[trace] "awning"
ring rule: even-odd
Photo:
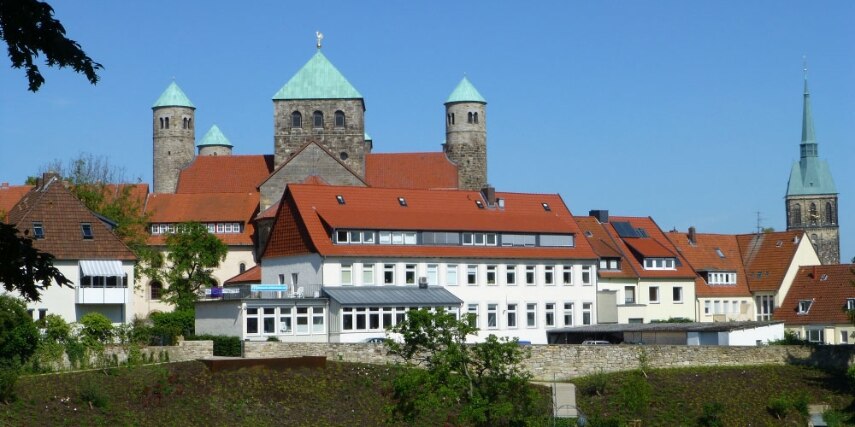
[[[121,277],[125,275],[123,270],[121,261],[115,260],[82,260],[79,262],[84,276],[112,277],[117,276]]]
[[[382,305],[386,306],[399,305],[434,306],[449,305],[459,305],[463,302],[443,287],[433,286],[423,289],[416,286],[375,286],[337,287],[324,287],[323,290],[326,295],[340,304],[354,306]]]

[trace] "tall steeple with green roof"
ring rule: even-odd
[[[802,135],[800,146],[800,160],[792,165],[786,193],[787,221],[787,229],[805,230],[816,250],[823,264],[839,264],[839,235],[837,191],[827,162],[818,157],[818,146],[815,135],[807,77],[807,70],[805,66],[803,102]]]
[[[286,162],[311,140],[317,142],[360,176],[364,176],[365,154],[371,151],[371,142],[365,140],[365,127],[364,123],[365,105],[362,95],[332,63],[321,50],[322,35],[318,32],[317,52],[273,95],[274,113],[274,150],[276,167]]]
[[[199,152],[199,156],[216,156],[231,155],[233,146],[215,123],[208,131],[197,145]]]
[[[487,186],[487,160],[486,101],[465,75],[445,101],[446,117],[446,142],[443,147],[448,158],[458,166],[458,185],[460,189],[479,190]]]
[[[192,161],[195,155],[195,106],[177,84],[173,81],[153,104],[153,192],[158,193],[174,193],[177,187],[179,171]]]

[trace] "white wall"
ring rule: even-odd
[[[324,274],[322,270],[322,258],[316,254],[287,257],[266,258],[262,260],[262,283],[269,284],[276,284],[280,283],[280,275],[283,275],[285,283],[289,285],[289,290],[296,292],[299,287],[304,287],[304,295],[308,297],[312,296],[314,292],[320,290],[320,286],[323,282]],[[292,274],[297,274],[298,278],[296,286],[292,283]]]
[[[198,335],[205,334],[234,336],[243,337],[243,326],[241,304],[241,300],[224,300],[222,301],[211,301],[197,302],[196,307],[195,333]]]
[[[784,335],[784,323],[772,324],[739,330],[733,330],[728,333],[728,345],[735,346],[756,346],[758,341],[766,344],[770,341],[783,339]]]
[[[794,279],[797,274],[800,267],[805,266],[822,265],[809,239],[806,236],[800,240],[797,249],[792,261],[789,266],[779,289],[775,297],[775,308],[781,307]]]
[[[754,299],[750,297],[705,297],[697,299],[697,321],[702,322],[727,321],[750,321],[756,319]],[[705,311],[707,302],[709,302],[711,308],[709,314]],[[715,313],[716,302],[719,302],[720,311]],[[733,313],[733,303],[737,302],[737,312]],[[727,310],[723,309],[725,303],[727,303]]]

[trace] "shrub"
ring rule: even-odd
[[[188,337],[187,339],[196,341],[205,340],[213,340],[213,354],[216,356],[239,357],[242,355],[241,348],[241,341],[239,337],[219,335],[197,335]]]
[[[81,334],[84,339],[89,345],[98,344],[106,344],[112,339],[114,330],[112,323],[105,315],[97,312],[89,312],[80,319],[80,324],[82,325]]]
[[[608,376],[602,369],[598,369],[595,373],[591,374],[588,378],[589,382],[585,390],[586,394],[601,396],[605,393],[608,382]]]
[[[65,351],[69,359],[70,364],[73,369],[88,367],[88,348],[80,339],[72,337],[65,343]]]
[[[847,372],[846,374],[850,381],[855,382],[855,365],[851,365],[847,370]]]
[[[193,335],[195,328],[195,310],[191,309],[162,313],[151,313],[149,317],[153,325],[151,332],[154,337],[163,337],[163,341],[162,345],[170,345],[174,344],[174,338],[182,335],[186,337]]]
[[[796,333],[787,329],[784,333],[784,338],[779,340],[771,341],[768,343],[771,345],[792,345],[811,346],[815,346],[818,344],[807,341],[806,339],[800,339]]]
[[[15,385],[19,375],[19,371],[16,366],[0,366],[0,402],[8,403],[15,399]]]
[[[36,350],[39,339],[39,332],[26,308],[24,302],[20,300],[7,295],[0,295],[0,363],[9,366],[19,367],[25,363]]]
[[[271,342],[280,342],[280,340],[275,336],[269,336],[266,341]]]
[[[648,405],[652,391],[650,385],[643,376],[643,372],[635,372],[631,375],[629,375],[618,391],[618,402],[632,414],[636,416],[642,415],[645,411]]]
[[[828,427],[841,427],[846,425],[846,414],[840,411],[832,409],[827,409],[822,415],[825,422]]]
[[[54,342],[63,343],[69,339],[71,334],[71,327],[60,315],[50,314],[38,321],[38,327],[43,328],[44,330],[44,338]]]
[[[771,398],[770,398],[767,405],[767,409],[771,415],[775,416],[777,419],[781,420],[785,418],[788,410],[790,406],[790,399],[786,396],[776,396]]]
[[[720,418],[725,406],[718,402],[712,402],[704,405],[703,410],[703,415],[698,419],[698,424],[703,427],[723,427],[725,422]]]
[[[81,388],[79,396],[82,401],[90,404],[91,406],[99,408],[105,408],[108,403],[107,393],[99,386],[97,382],[89,380],[84,382]]]
[[[802,392],[790,398],[791,407],[798,413],[805,417],[809,417],[809,410],[808,406],[809,402],[809,398],[806,393]]]

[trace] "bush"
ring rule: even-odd
[[[842,427],[846,425],[846,413],[832,409],[829,409],[822,413],[823,418],[826,423],[828,427]]]
[[[108,403],[107,393],[94,381],[90,380],[85,382],[84,382],[81,388],[79,396],[82,401],[90,404],[91,406],[99,408],[105,408]]]
[[[266,341],[269,342],[280,342],[280,340],[275,336],[269,336]]]
[[[635,372],[626,378],[626,382],[622,385],[618,391],[618,401],[627,411],[635,416],[640,416],[645,412],[649,402],[652,390],[650,385],[643,376],[643,372]]]
[[[588,378],[589,382],[587,386],[584,391],[590,395],[594,395],[601,396],[605,393],[608,382],[608,376],[602,369],[598,369],[595,373],[591,374]]]
[[[216,356],[237,357],[241,357],[241,341],[239,337],[219,335],[209,335],[201,335],[191,336],[185,339],[198,341],[205,340],[213,340],[213,354]]]
[[[720,418],[725,406],[718,402],[710,402],[712,403],[705,404],[703,408],[703,414],[698,421],[699,426],[706,427],[723,427],[725,422]]]
[[[39,338],[39,332],[23,301],[7,295],[0,295],[0,364],[17,368],[26,363],[37,349]]]
[[[44,328],[44,334],[44,339],[59,343],[63,343],[68,340],[71,334],[71,327],[60,315],[50,314],[39,320],[37,324],[39,328]]]
[[[19,375],[19,371],[16,366],[0,366],[0,402],[4,402],[7,403],[13,401],[15,397],[15,385]]]
[[[777,419],[781,420],[785,418],[788,410],[790,406],[790,399],[786,396],[776,396],[771,398],[770,398],[767,405],[767,409],[771,415],[775,416]]]
[[[818,345],[809,341],[805,339],[800,339],[796,333],[787,329],[784,333],[784,338],[779,340],[771,341],[768,343],[771,345],[794,345],[809,346],[814,347]]]
[[[153,325],[151,333],[154,338],[161,337],[162,341],[161,345],[170,345],[174,344],[174,338],[178,336],[183,336],[187,337],[193,335],[195,330],[195,310],[191,309],[162,313],[151,313],[149,317]]]
[[[104,315],[97,312],[89,312],[80,319],[80,324],[82,325],[81,334],[87,344],[106,344],[113,338],[114,329],[112,322]]]

